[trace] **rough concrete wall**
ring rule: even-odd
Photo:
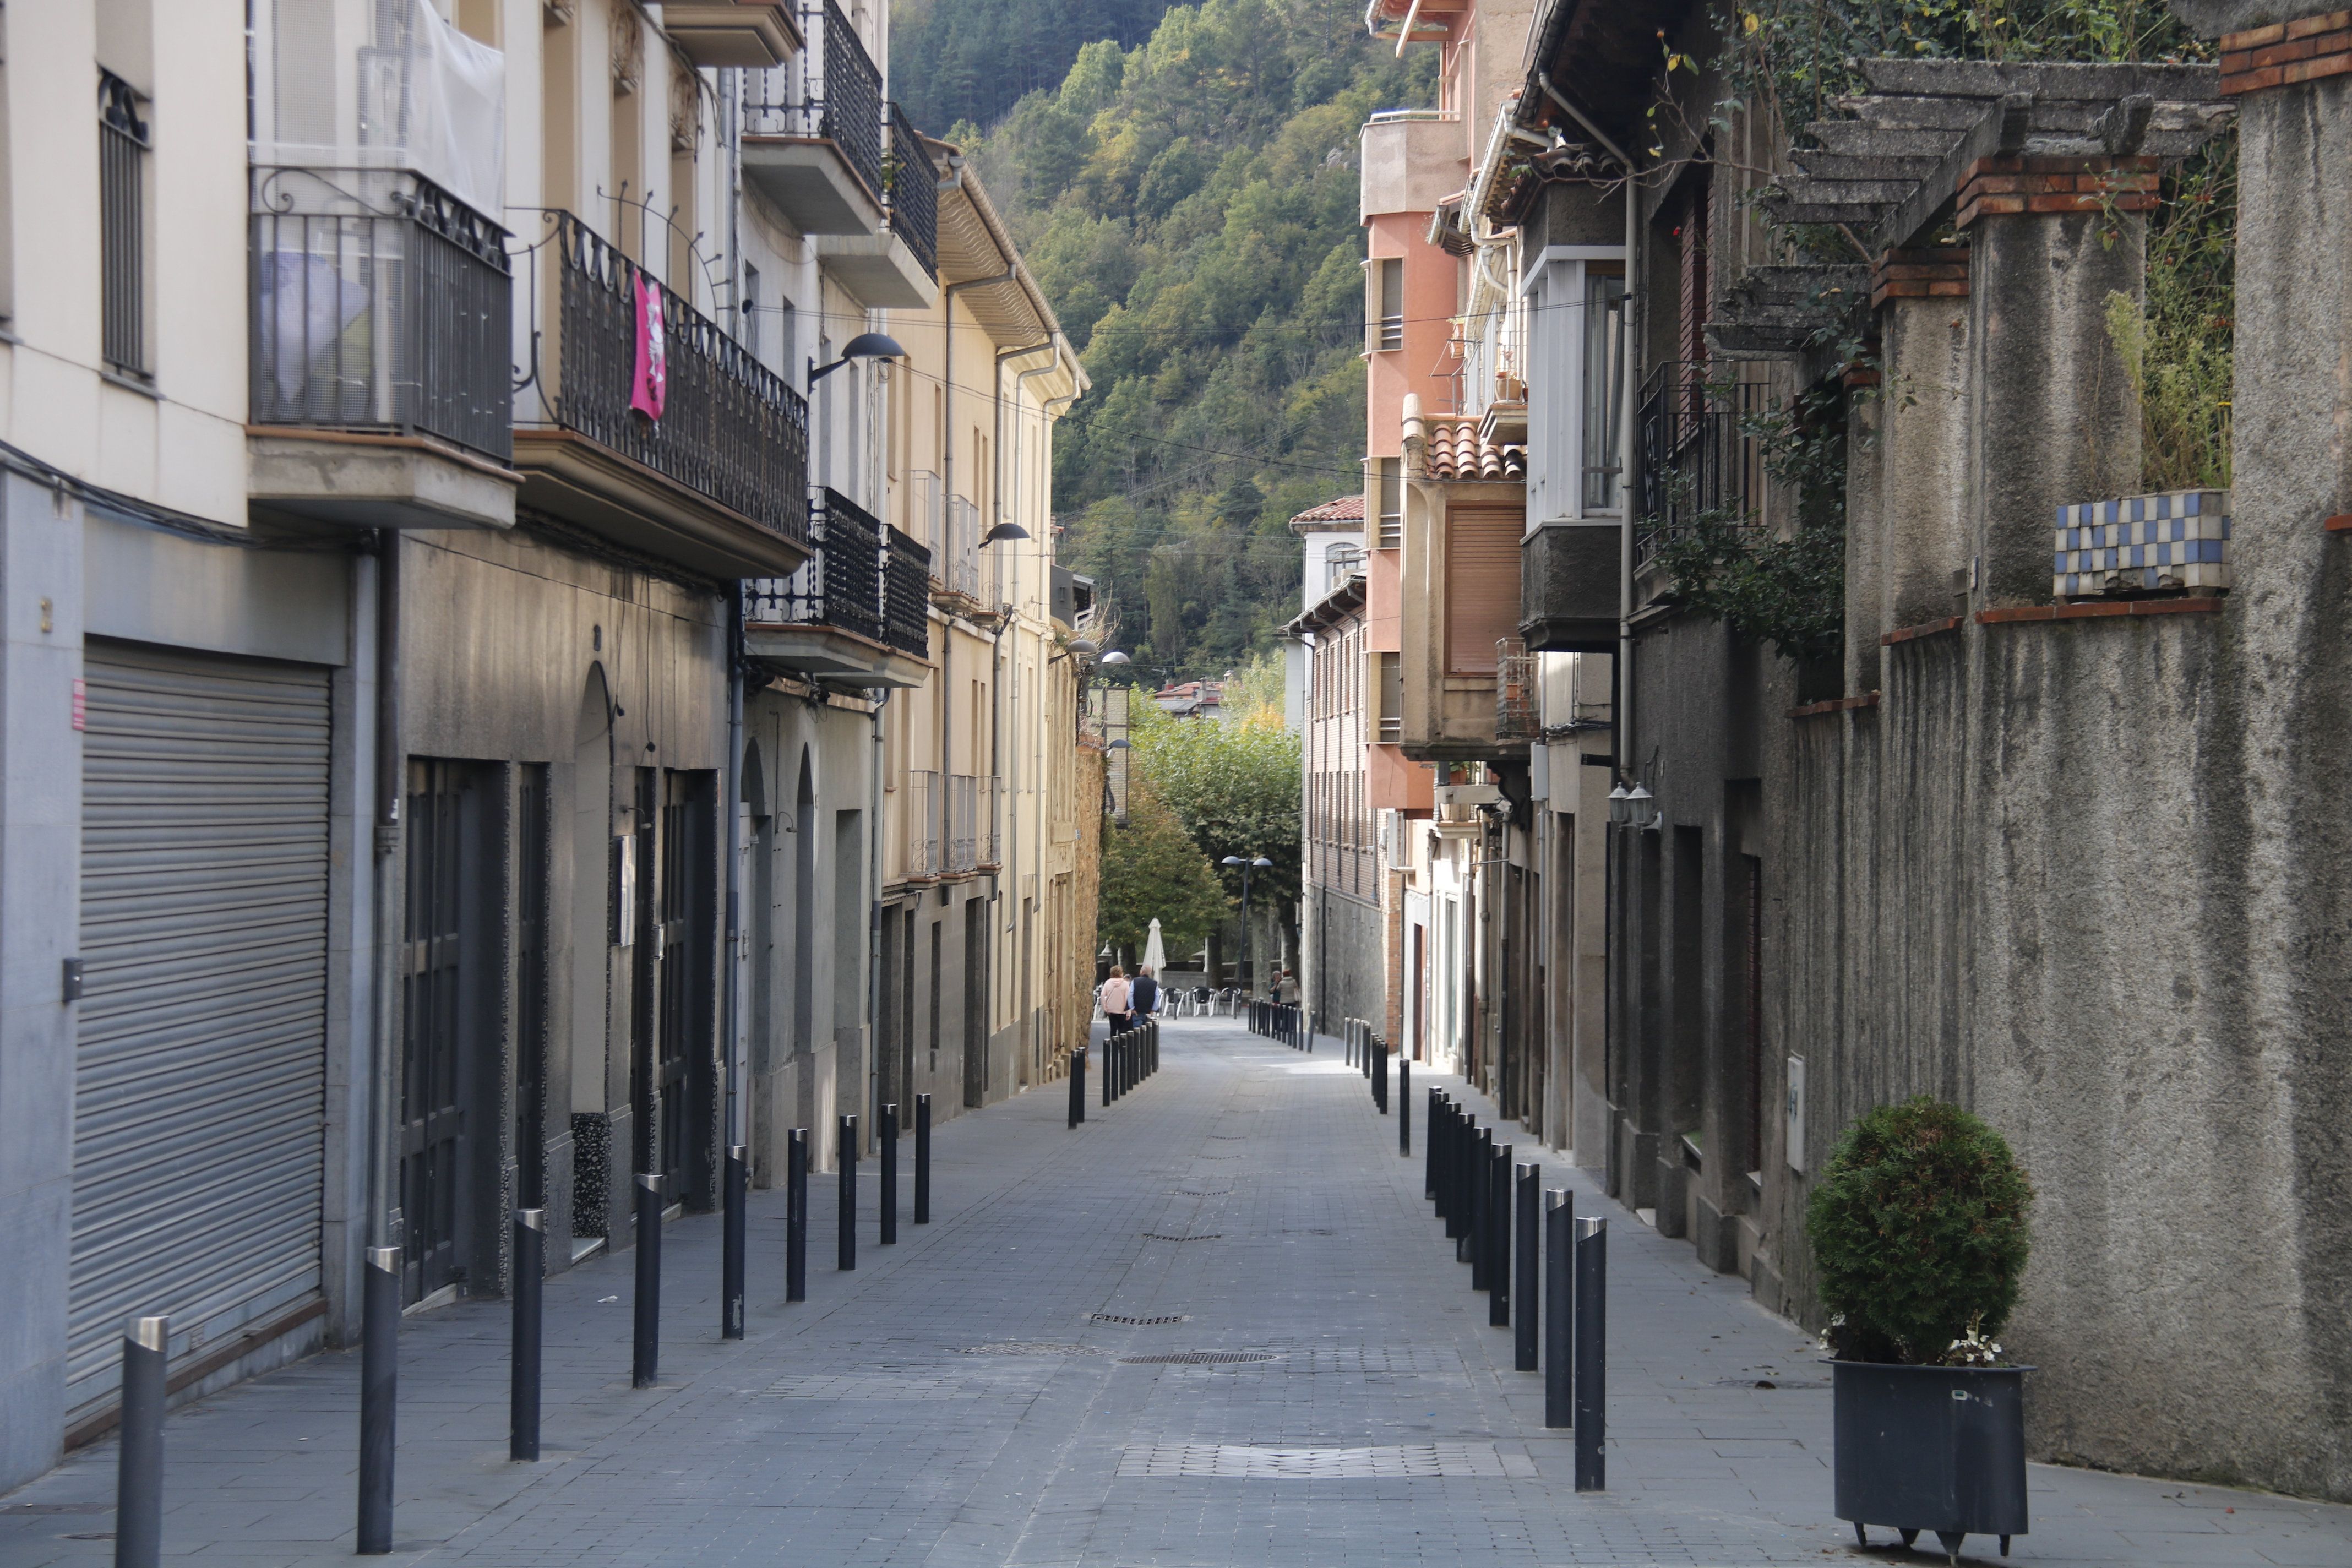
[[[1363,1019],[1378,1030],[1389,1030],[1389,1004],[1383,971],[1386,923],[1382,910],[1372,902],[1311,883],[1303,904],[1301,994],[1305,1005],[1319,1015],[1318,1027],[1335,1034],[1345,1018]]]

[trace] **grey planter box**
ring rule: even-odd
[[[1953,1562],[1966,1534],[1998,1535],[2004,1556],[2011,1537],[2028,1532],[2022,1404],[2023,1367],[1930,1367],[1838,1361],[1832,1363],[1835,1510],[1865,1545],[1870,1524],[1895,1529],[1907,1545],[1919,1532],[1934,1532]]]

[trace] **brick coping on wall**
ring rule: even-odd
[[[1972,619],[1980,626],[2084,619],[2219,613],[2225,603],[2219,597],[2201,597],[2069,603],[2058,605],[1990,608],[1976,612]]]
[[[2352,11],[2338,11],[2221,37],[2220,94],[2231,97],[2278,86],[2292,85],[2352,72]]]
[[[1801,719],[1879,706],[1882,693],[1874,690],[1864,694],[1813,703],[1788,709],[1786,716],[1791,719]]]
[[[1884,635],[1881,639],[1882,647],[1891,647],[1929,637],[1955,631],[1963,624],[1964,617],[1955,616],[1917,625],[1898,628]]]

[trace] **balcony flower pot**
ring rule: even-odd
[[[1853,1523],[1858,1542],[1868,1546],[1868,1525],[1895,1529],[1906,1547],[1922,1532],[1934,1532],[1953,1562],[1967,1534],[1996,1535],[2005,1557],[2012,1536],[2028,1531],[2022,1400],[2023,1366],[1931,1366],[1835,1360],[1832,1364],[1835,1517]]]

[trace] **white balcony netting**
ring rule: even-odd
[[[504,55],[458,32],[427,0],[257,0],[253,48],[253,163],[258,168],[396,170],[420,174],[485,216],[500,220],[504,205]]]

